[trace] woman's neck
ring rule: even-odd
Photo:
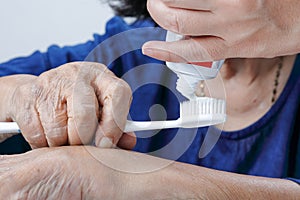
[[[226,99],[227,109],[227,120],[224,127],[224,130],[239,130],[253,123],[260,118],[271,108],[274,88],[277,92],[276,97],[277,100],[285,85],[293,66],[295,56],[286,56],[282,61],[282,69],[280,69],[280,75],[277,79],[278,83],[276,87],[274,83],[280,62],[280,58],[266,59],[228,59],[223,65],[217,78],[206,82],[205,93],[209,96]]]
[[[220,71],[220,73],[224,81],[230,80],[234,79],[244,85],[250,85],[255,82],[257,81],[261,81],[262,79],[266,77],[270,74],[274,75],[275,66],[278,65],[281,59],[279,58],[276,58],[272,59],[232,59],[226,60],[226,61]]]

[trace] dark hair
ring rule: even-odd
[[[149,16],[150,18],[149,12],[148,14],[146,3],[147,5],[147,0],[107,0],[110,7],[114,10],[115,14],[120,16],[127,17],[148,18]]]

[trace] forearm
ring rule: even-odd
[[[300,195],[300,186],[293,182],[285,179],[273,178],[262,177],[246,175],[242,175],[238,174],[223,172],[216,172],[220,175],[215,174],[215,181],[219,181],[219,187],[224,188],[224,194],[228,195],[229,199],[275,199],[298,199]]]
[[[243,175],[210,169],[198,166],[182,163],[167,160],[134,152],[130,152],[110,149],[104,149],[90,148],[89,152],[98,160],[106,166],[115,171],[114,175],[118,174],[119,180],[115,185],[115,190],[121,191],[125,190],[123,195],[127,199],[297,199],[300,195],[300,186],[289,180]],[[96,180],[102,180],[99,176]],[[96,192],[100,190],[97,186]],[[101,175],[95,172],[94,174]]]
[[[260,177],[224,172],[186,164],[174,162],[173,164],[148,176],[145,181],[145,189],[149,190],[147,194],[155,195],[154,197],[158,199],[236,199],[297,199],[300,195],[300,186],[292,181],[280,179]]]
[[[63,146],[65,147],[47,148],[43,148],[31,151],[25,154],[10,156],[0,156],[0,183],[5,187],[0,187],[0,193],[7,197],[19,195],[23,197],[26,196],[30,199],[43,199],[47,198],[60,199],[63,197],[70,197],[66,199],[80,198],[93,199],[206,199],[297,199],[300,195],[300,186],[292,182],[285,180],[250,176],[224,172],[167,160],[139,153],[113,149],[101,149],[89,146]]]

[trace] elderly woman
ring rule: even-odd
[[[199,84],[197,94],[227,99],[227,120],[222,126],[193,129],[169,129],[158,132],[137,132],[137,140],[134,150],[139,152],[148,153],[153,156],[115,149],[101,149],[90,146],[79,146],[47,148],[33,150],[24,154],[9,156],[2,156],[0,164],[1,168],[1,194],[15,198],[86,198],[91,199],[168,198],[172,199],[211,198],[220,199],[269,198],[273,199],[296,198],[300,195],[300,169],[299,165],[300,145],[299,129],[300,81],[300,57],[295,55],[266,59],[227,59],[217,78]],[[107,33],[103,36],[95,35],[95,40],[77,46],[60,48],[52,45],[46,53],[37,52],[26,58],[15,59],[1,65],[1,76],[19,73],[27,73],[38,75],[44,71],[39,77],[33,76],[24,85],[27,75],[8,76],[1,78],[1,94],[9,94],[5,86],[12,86],[10,91],[16,91],[13,99],[9,103],[2,101],[1,120],[16,120],[21,126],[25,139],[34,147],[70,144],[90,143],[94,133],[98,134],[98,120],[100,125],[100,139],[104,134],[108,138],[103,146],[114,145],[130,148],[136,142],[125,134],[121,138],[121,131],[130,100],[130,91],[124,82],[116,78],[101,65],[93,63],[70,63],[53,70],[49,70],[67,62],[82,60],[94,61],[103,63],[118,76],[123,78],[131,86],[133,97],[129,114],[132,119],[137,120],[173,119],[178,117],[178,102],[184,98],[175,91],[176,76],[165,67],[163,63],[141,55],[140,47],[145,41],[154,39],[161,40],[165,39],[165,31],[154,27],[155,23],[147,17],[145,2],[126,1],[126,5],[113,4],[119,15],[137,15],[145,16],[128,25],[118,16],[107,23]],[[6,140],[1,144],[2,152],[19,152],[30,150],[20,135]],[[73,103],[73,108],[80,120],[78,132],[75,131],[75,142],[71,142],[65,135],[70,134],[69,123],[74,115],[69,102]],[[63,114],[63,123],[53,123],[54,118]],[[61,125],[65,126],[60,137],[55,134],[56,128],[61,129]],[[106,97],[111,97],[107,106],[102,94]],[[89,114],[85,109],[89,109],[94,117],[90,121]],[[35,141],[33,136],[46,134]],[[85,102],[81,96],[93,97]],[[27,125],[21,121],[27,122],[32,131],[27,131]],[[95,145],[101,146],[101,141],[96,139]],[[116,89],[106,91],[112,84]],[[127,88],[121,95],[115,95],[124,90],[119,88]],[[36,134],[36,130],[42,130],[42,134]],[[103,122],[107,124],[108,128],[103,128]],[[47,137],[53,130],[54,136]],[[30,110],[30,115],[22,109]],[[82,104],[84,109],[77,110]],[[57,126],[48,128],[48,124]],[[117,127],[112,132],[110,127]]]

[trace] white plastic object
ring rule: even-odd
[[[226,108],[225,101],[221,99],[217,99],[205,97],[199,97],[192,100],[185,101],[180,103],[180,116],[177,120],[157,121],[132,121],[128,120],[124,129],[124,132],[128,132],[146,130],[164,129],[171,128],[180,128],[178,127],[187,128],[193,128],[213,125],[218,124],[225,122],[226,118]],[[21,132],[16,122],[0,122],[0,134],[7,133],[21,133]]]
[[[0,134],[13,133],[21,133],[21,132],[18,125],[16,124],[18,123],[12,122],[0,122]]]
[[[196,87],[198,83],[200,80],[204,80],[211,79],[216,77],[219,70],[225,61],[223,60],[219,61],[217,61],[206,63],[206,65],[209,64],[208,66],[201,66],[201,63],[190,64],[186,63],[182,63],[166,62],[166,64],[172,71],[176,73],[178,77],[176,85],[176,89],[184,96],[189,99],[193,99],[198,97],[195,94]],[[166,41],[169,42],[176,41],[184,39],[184,36],[169,31],[167,32]]]
[[[177,120],[157,121],[129,121],[128,119],[125,127],[124,132],[128,132],[146,130],[162,129],[171,128],[192,128],[208,126],[218,124],[225,122],[226,118],[226,108],[225,101],[221,99],[217,99],[205,97],[199,97],[192,100],[185,101],[180,103],[180,116]]]

